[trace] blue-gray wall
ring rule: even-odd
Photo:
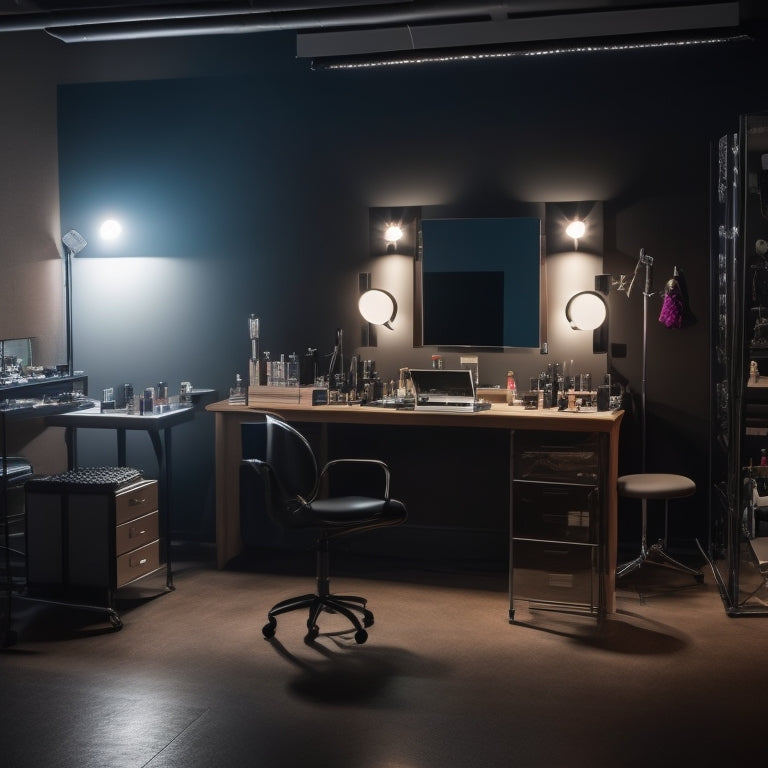
[[[346,72],[314,72],[294,58],[292,34],[196,40],[189,49],[212,57],[241,56],[238,72],[211,78],[117,83],[69,83],[59,87],[59,158],[62,232],[74,227],[95,243],[89,228],[102,209],[127,210],[133,251],[121,259],[80,258],[74,262],[75,364],[89,373],[92,391],[127,380],[141,387],[163,378],[175,387],[183,378],[225,394],[236,371],[246,374],[248,314],[261,317],[263,349],[285,354],[313,346],[330,353],[336,327],[345,328],[348,355],[358,346],[355,304],[358,272],[371,266],[368,259],[368,208],[403,205],[442,206],[456,215],[505,216],[513,202],[603,200],[605,224],[605,272],[632,273],[641,246],[655,257],[658,288],[677,265],[685,273],[697,324],[672,332],[652,320],[649,332],[649,424],[652,428],[649,466],[692,473],[702,490],[673,525],[681,538],[706,535],[708,409],[709,165],[711,140],[736,127],[738,113],[768,107],[761,80],[761,55],[749,45],[568,56]],[[194,488],[178,530],[206,538],[212,537],[212,428],[209,414],[179,437],[180,482]],[[612,360],[615,372],[639,391],[641,296],[612,298],[612,336],[627,345],[627,357]],[[398,364],[423,365],[427,351],[412,349],[410,335],[401,331],[363,353],[393,372]],[[537,355],[508,353],[481,357],[482,379],[500,381],[509,366],[524,380],[548,362]],[[105,436],[94,437],[85,447],[95,460],[108,449]],[[631,468],[636,434],[629,424],[623,461]],[[96,245],[82,255],[98,256]],[[163,61],[160,45],[151,54]]]

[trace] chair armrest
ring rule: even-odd
[[[321,482],[326,476],[330,476],[330,470],[341,465],[351,465],[356,464],[360,465],[377,466],[382,470],[384,485],[383,499],[389,500],[390,472],[388,465],[383,461],[375,459],[351,458],[339,459],[329,461],[322,469],[319,478]]]

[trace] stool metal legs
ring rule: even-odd
[[[668,501],[665,499],[665,521],[664,538],[649,547],[647,543],[647,499],[643,498],[641,502],[642,508],[642,522],[641,547],[639,555],[634,559],[618,566],[616,570],[616,578],[619,579],[641,567],[644,562],[665,567],[691,575],[700,583],[704,580],[702,571],[691,568],[671,557],[665,550],[668,533]]]

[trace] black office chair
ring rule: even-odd
[[[262,630],[267,640],[275,635],[278,614],[305,608],[309,609],[307,641],[314,640],[319,633],[318,618],[322,611],[338,613],[346,617],[354,626],[356,643],[363,644],[369,636],[365,629],[374,623],[373,613],[366,608],[367,599],[356,596],[331,594],[329,588],[329,541],[375,528],[397,525],[405,521],[408,512],[402,503],[389,497],[389,469],[383,461],[369,459],[341,459],[328,462],[320,472],[312,449],[302,434],[277,416],[265,415],[263,422],[242,423],[243,458],[240,470],[241,514],[249,512],[243,505],[255,507],[257,515],[265,511],[281,526],[288,529],[312,529],[316,531],[317,593],[290,598],[277,603],[268,613],[268,622]],[[321,497],[321,489],[342,471],[346,479],[349,469],[358,471],[375,469],[380,481],[380,493],[376,495],[352,495]]]

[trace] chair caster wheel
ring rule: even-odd
[[[112,626],[115,631],[119,631],[123,627],[123,623],[120,617],[117,613],[113,611],[109,611],[108,615],[108,619]]]
[[[365,611],[363,615],[363,624],[365,628],[371,627],[374,623],[374,615],[369,611]]]
[[[262,628],[262,632],[265,638],[266,639],[270,639],[275,636],[276,628],[276,621],[271,620]]]
[[[312,642],[318,637],[319,633],[319,626],[315,625],[310,627],[305,638],[305,642]]]
[[[354,638],[357,644],[361,644],[365,643],[368,638],[368,633],[364,629],[360,629],[355,632]]]

